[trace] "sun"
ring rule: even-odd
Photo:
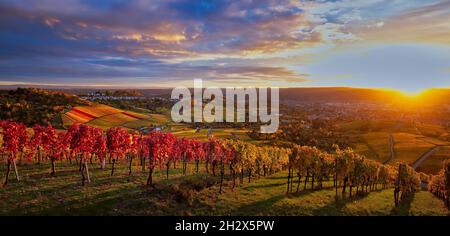
[[[423,89],[419,91],[407,91],[401,90],[399,91],[401,95],[401,99],[405,105],[420,106],[421,106],[427,103],[429,99],[429,92],[432,90],[430,89]]]

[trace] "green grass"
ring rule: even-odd
[[[136,120],[124,123],[125,124],[122,124],[123,127],[131,129],[137,129],[143,127],[151,127],[156,124],[150,119],[146,119],[142,120]]]
[[[229,129],[212,129],[212,135],[216,138],[224,139],[228,139],[232,138],[239,139],[245,141],[250,141],[250,139],[247,134],[246,135],[247,130],[232,129],[231,128]],[[208,139],[208,129],[202,129],[198,132],[197,133],[195,129],[187,128],[183,128],[185,129],[181,129],[173,131],[172,131],[175,136],[180,137],[189,138],[193,138],[204,141]]]
[[[422,156],[422,155],[435,146],[435,145],[430,143],[423,140],[423,136],[414,134],[406,133],[400,132],[402,133],[393,133],[394,141],[394,146],[395,158],[394,162],[399,161],[403,161],[411,165]]]
[[[121,126],[124,122],[120,121],[112,121],[101,119],[95,119],[93,120],[86,123],[86,124],[90,125],[94,127],[100,128],[105,130],[111,127]]]
[[[183,206],[191,203],[176,199],[182,192],[176,186],[191,185],[198,183],[217,182],[219,178],[209,176],[204,174],[183,176],[180,168],[171,171],[169,181],[165,177],[165,170],[156,169],[154,174],[155,184],[155,190],[145,186],[147,174],[141,173],[141,166],[133,166],[133,174],[128,176],[127,163],[119,163],[114,176],[110,177],[110,170],[100,170],[96,164],[90,166],[91,183],[81,187],[81,176],[75,163],[71,165],[65,161],[57,163],[57,177],[49,177],[49,163],[18,165],[21,181],[17,182],[13,174],[10,175],[10,181],[8,186],[0,188],[0,215],[183,215]],[[0,169],[3,176],[5,172],[5,166],[2,161]],[[188,173],[194,173],[194,165],[189,165]]]
[[[169,180],[165,180],[165,171],[157,169],[155,176],[155,190],[145,186],[147,175],[140,172],[141,168],[137,165],[133,167],[134,174],[128,177],[126,163],[119,163],[116,173],[112,178],[109,170],[101,170],[95,165],[90,165],[92,183],[85,186],[80,186],[80,175],[75,165],[59,161],[57,177],[48,176],[49,167],[48,163],[38,165],[34,164],[18,166],[23,181],[17,182],[12,174],[9,186],[0,189],[0,215],[444,215],[449,214],[442,202],[427,192],[418,192],[404,204],[397,208],[393,206],[393,189],[373,192],[369,194],[335,202],[334,195],[334,190],[330,187],[331,183],[325,183],[325,189],[314,191],[308,190],[286,195],[286,171],[264,178],[254,179],[252,183],[245,183],[232,191],[230,181],[225,181],[224,194],[218,195],[218,177],[205,174],[182,176],[180,169],[172,170]],[[194,166],[190,164],[188,173],[194,173]],[[0,172],[4,174],[4,163],[1,163]]]
[[[360,153],[363,154],[369,158],[383,163],[390,159],[390,150],[389,137],[389,133],[385,132],[368,132],[370,133],[362,134],[362,138],[365,142],[356,146],[355,150]]]
[[[341,130],[345,132],[355,133],[376,132],[404,132],[417,133],[412,123],[408,122],[395,121],[387,120],[356,120],[358,121],[344,122],[340,124]]]
[[[219,196],[215,188],[207,189],[208,194],[203,194],[202,200],[209,203],[209,207],[205,209],[197,209],[197,214],[216,215],[214,214],[225,215],[448,215],[449,212],[441,201],[428,192],[424,191],[418,192],[402,203],[399,207],[395,208],[393,200],[393,189],[380,190],[361,196],[357,196],[350,199],[340,200],[336,202],[334,189],[330,188],[331,183],[325,184],[325,189],[313,191],[309,189],[287,195],[285,194],[286,190],[285,179],[286,173],[280,173],[269,177],[258,180],[250,184],[244,184],[244,186],[233,191],[229,191]]]

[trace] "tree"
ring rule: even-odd
[[[106,158],[108,150],[106,137],[104,136],[102,131],[100,129],[96,129],[94,133],[94,138],[93,153],[98,159],[100,163],[100,167],[101,169],[105,169],[106,167]]]
[[[428,185],[428,190],[432,193],[437,197],[443,200],[446,206],[450,209],[450,160],[444,160],[442,168],[437,175],[432,176]]]
[[[113,127],[108,129],[106,134],[107,138],[107,145],[110,156],[112,159],[112,163],[111,176],[115,175],[114,174],[115,166],[116,161],[120,159],[124,158],[125,154],[127,153],[131,143],[131,139],[129,134],[127,130],[123,128],[119,127]]]
[[[3,185],[5,186],[8,184],[8,180],[11,169],[11,165],[13,165],[17,181],[21,181],[20,180],[16,163],[17,154],[21,148],[21,141],[26,140],[26,127],[22,124],[15,122],[3,122],[2,124],[3,148],[3,152],[7,152],[7,170],[4,183]]]
[[[410,194],[420,189],[420,177],[416,171],[411,167],[406,164],[407,163],[400,162],[398,166],[398,169],[397,178],[395,182],[394,197],[395,206],[396,206]]]
[[[90,182],[90,178],[87,160],[92,154],[96,135],[98,133],[98,129],[87,125],[82,124],[78,126],[79,125],[74,126],[71,132],[74,132],[71,141],[71,149],[80,156],[80,162],[82,182],[82,186],[84,186],[86,179],[89,184]]]
[[[58,141],[59,137],[64,137],[65,133],[58,135],[56,134],[55,130],[52,126],[48,126],[43,129],[41,142],[42,140],[42,147],[43,147],[46,154],[50,158],[51,162],[51,170],[50,175],[55,177],[56,173],[56,161],[62,159],[64,152],[65,147],[63,146],[67,144],[64,142]]]
[[[147,186],[153,186],[153,173],[155,166],[159,165],[160,166],[168,159],[171,154],[172,149],[174,140],[175,140],[174,136],[170,133],[164,133],[159,131],[157,132],[153,132],[149,134],[146,138],[146,145],[148,146],[149,166],[149,175],[147,181]]]

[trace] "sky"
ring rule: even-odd
[[[378,0],[256,1],[244,0],[240,1],[130,0],[64,0],[0,0],[0,85],[35,85],[142,88],[192,86],[194,79],[203,79],[205,86],[235,87],[240,86],[312,87],[321,86],[340,86],[396,89],[413,93],[429,88],[450,88],[450,0]]]

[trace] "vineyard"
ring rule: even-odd
[[[439,174],[432,177],[429,186],[429,190],[436,196],[444,201],[447,207],[450,207],[450,160],[445,160],[447,161],[444,161],[443,167]]]
[[[87,190],[97,181],[96,176],[103,176],[101,181],[116,180],[119,169],[122,177],[125,169],[128,178],[139,178],[145,174],[145,189],[158,191],[161,179],[178,181],[181,189],[198,188],[199,183],[193,185],[188,182],[193,178],[203,183],[201,189],[213,190],[220,194],[228,194],[262,179],[269,179],[275,176],[284,180],[285,195],[289,196],[298,194],[333,189],[335,201],[340,201],[365,195],[371,192],[390,191],[396,207],[420,190],[423,183],[429,183],[429,190],[448,204],[449,188],[449,170],[448,166],[436,176],[429,176],[415,171],[405,163],[395,165],[387,165],[368,159],[349,148],[341,150],[338,146],[334,146],[334,152],[326,152],[310,146],[289,145],[284,147],[270,146],[260,146],[238,140],[213,138],[203,141],[189,138],[177,137],[170,133],[154,132],[145,135],[119,127],[108,128],[105,133],[102,129],[83,124],[73,124],[65,131],[57,131],[51,126],[36,126],[29,128],[20,123],[9,121],[1,121],[1,157],[6,165],[3,186],[6,190],[21,182],[21,166],[28,170],[48,166],[48,176],[56,181],[59,177],[59,166],[64,170],[61,178],[65,178],[68,170],[79,179],[78,185]],[[155,174],[160,180],[155,182]],[[11,182],[13,174],[16,181]],[[27,172],[26,178],[31,178]],[[186,179],[180,182],[179,178]]]

